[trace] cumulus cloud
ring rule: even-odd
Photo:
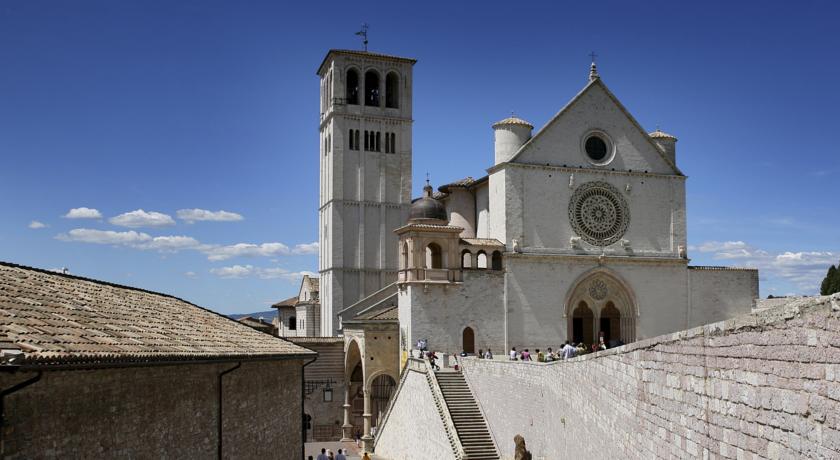
[[[746,266],[759,269],[763,276],[771,278],[778,278],[792,283],[804,292],[813,293],[818,290],[819,284],[830,265],[836,263],[840,257],[840,252],[822,251],[801,251],[795,252],[789,251],[774,253],[753,247],[741,241],[720,242],[709,241],[691,249],[701,252],[710,253],[714,259],[723,261],[730,260]]]
[[[39,229],[47,227],[47,225],[39,221],[35,220],[34,220],[29,223],[28,228],[33,229]]]
[[[226,260],[235,257],[250,257],[263,256],[270,257],[290,254],[291,252],[288,246],[282,243],[273,242],[259,244],[245,243],[223,246],[210,246],[205,248],[204,252],[208,255],[208,259],[212,261],[217,261]]]
[[[189,223],[193,223],[199,221],[213,221],[217,222],[240,221],[244,219],[243,216],[237,213],[222,210],[216,211],[212,211],[200,209],[182,209],[175,212],[178,218]]]
[[[316,273],[309,271],[292,271],[278,267],[268,267],[270,268],[255,267],[251,265],[235,265],[231,266],[214,268],[209,271],[220,278],[237,279],[252,277],[263,279],[283,279],[290,282],[298,282],[304,275],[317,276]]]
[[[149,242],[153,239],[149,234],[133,231],[116,232],[118,231],[107,231],[92,229],[77,228],[71,230],[65,234],[61,234],[56,237],[60,240],[98,244],[134,246]]]
[[[145,227],[162,227],[175,225],[174,219],[169,215],[153,211],[147,212],[142,209],[124,213],[109,219],[109,222],[114,225],[132,228]]]
[[[102,218],[102,214],[97,209],[84,207],[77,208],[72,208],[62,217],[70,219],[97,219]]]
[[[184,276],[191,279],[195,279],[197,278],[197,274],[195,272],[191,271],[188,271],[184,273]]]
[[[311,243],[297,244],[292,251],[292,253],[300,255],[317,254],[319,250],[319,244],[317,241]]]
[[[160,236],[154,238],[143,246],[142,249],[151,249],[163,251],[173,252],[184,249],[195,249],[200,247],[201,245],[199,241],[191,237],[185,236]]]

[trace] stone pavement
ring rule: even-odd
[[[336,441],[334,442],[307,442],[305,445],[305,451],[306,459],[311,455],[313,459],[316,459],[322,448],[330,450],[335,454],[337,454],[338,449],[346,450],[347,460],[360,460],[362,455],[361,449],[356,446],[355,442],[342,442]],[[373,460],[388,460],[382,457],[371,454],[370,457]]]

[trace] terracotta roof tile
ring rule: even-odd
[[[224,316],[172,296],[99,281],[0,262],[0,341],[13,343],[25,351],[25,363],[43,365],[75,363],[89,365],[112,363],[264,358],[295,355],[308,356],[314,352],[281,339],[252,329]]]

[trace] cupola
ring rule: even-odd
[[[677,141],[677,137],[662,131],[657,128],[657,130],[649,134],[652,140],[661,148],[665,151],[666,155],[674,165],[676,165],[675,154],[675,145]]]
[[[526,142],[530,139],[533,127],[529,122],[515,116],[511,116],[493,124],[495,145],[495,165],[509,161],[520,148]]]
[[[433,197],[433,189],[428,180],[423,189],[423,196],[413,201],[411,205],[409,216],[409,222],[414,223],[421,223],[441,225],[446,225],[448,222],[446,209],[444,204]]]

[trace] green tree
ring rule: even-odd
[[[840,270],[833,265],[829,267],[826,276],[821,283],[820,294],[823,295],[829,295],[840,291]]]

